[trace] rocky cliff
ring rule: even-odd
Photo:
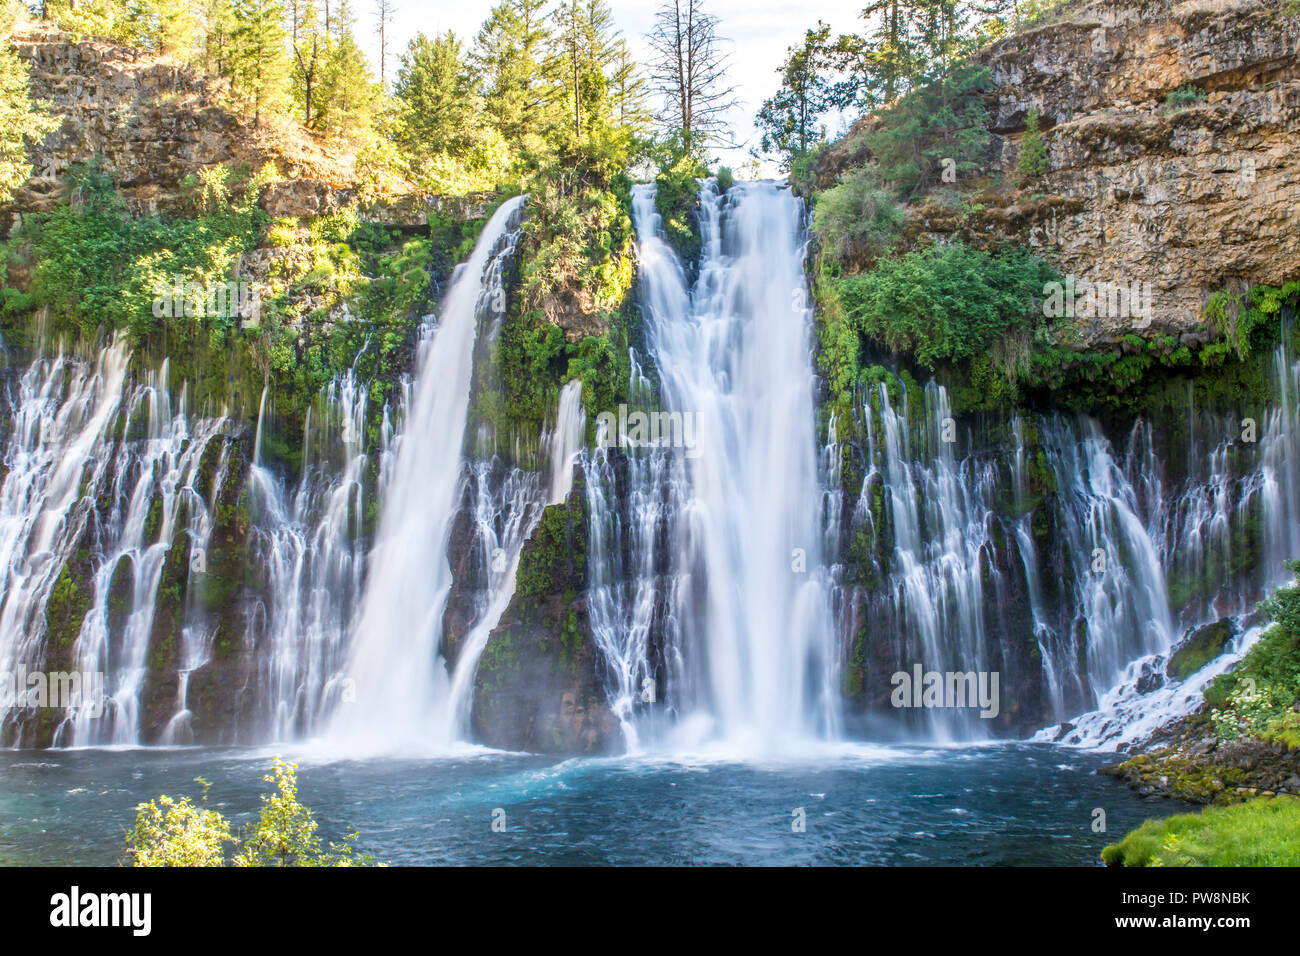
[[[976,246],[1016,241],[1044,251],[1063,274],[1094,282],[1151,283],[1153,306],[1150,325],[1115,316],[1080,321],[1081,347],[1108,347],[1136,328],[1145,336],[1174,332],[1187,344],[1201,344],[1212,335],[1201,315],[1207,297],[1216,291],[1265,284],[1279,286],[1300,276],[1300,159],[1294,148],[1300,128],[1300,21],[1282,0],[1101,0],[1075,5],[1042,25],[1004,38],[976,55],[989,68],[992,145],[984,174],[956,188],[971,191],[969,215],[961,215],[940,191],[915,205],[909,227],[912,238],[960,236]],[[1018,189],[1013,184],[1030,108],[1039,114],[1049,162],[1045,174]],[[831,150],[820,167],[824,182],[863,156],[860,141],[851,135]]]

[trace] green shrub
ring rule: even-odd
[[[988,106],[983,95],[991,83],[987,67],[962,64],[954,68],[946,78],[912,90],[888,109],[878,112],[879,125],[863,135],[863,142],[879,165],[881,178],[901,198],[909,197],[939,182],[943,159],[953,160],[959,179],[981,168],[990,139]]]
[[[864,164],[850,169],[835,186],[818,195],[814,212],[814,228],[821,242],[823,253],[832,257],[850,270],[869,265],[891,251],[906,213],[895,204],[889,190],[882,187],[877,167],[873,164]]]
[[[203,791],[202,805],[195,805],[188,797],[177,800],[165,795],[138,806],[135,824],[127,835],[127,854],[134,866],[225,866],[227,845],[240,847],[229,861],[236,866],[349,866],[374,864],[370,857],[356,854],[353,844],[357,834],[349,834],[341,844],[330,844],[328,850],[322,848],[314,815],[297,797],[296,766],[275,757],[272,772],[263,779],[276,787],[271,796],[263,795],[261,813],[246,834],[233,836],[229,822],[217,811],[205,807],[209,783],[199,778]]]
[[[881,260],[872,271],[842,280],[840,291],[847,311],[861,335],[884,344],[892,351],[910,354],[918,363],[932,370],[938,362],[960,362],[986,355],[1012,333],[1033,334],[1045,321],[1036,305],[1044,284],[1056,275],[1045,262],[1025,250],[1009,249],[996,255],[955,243],[948,245],[934,245],[893,260]]]
[[[1050,170],[1050,164],[1045,145],[1039,126],[1039,115],[1036,108],[1031,107],[1026,118],[1026,128],[1022,138],[1017,169],[1023,182],[1038,178]]]
[[[1171,110],[1177,110],[1206,101],[1207,96],[1206,92],[1193,84],[1187,84],[1167,94],[1164,105]]]
[[[1287,566],[1297,577],[1296,584],[1279,589],[1259,606],[1274,623],[1232,671],[1219,676],[1206,688],[1205,697],[1212,709],[1211,716],[1217,734],[1224,739],[1252,736],[1271,742],[1280,741],[1292,747],[1300,747],[1300,714],[1295,710],[1300,703],[1300,561],[1292,561]]]
[[[683,155],[656,176],[656,207],[662,219],[665,238],[684,261],[691,261],[700,253],[701,238],[697,216],[699,186],[698,179],[708,176],[708,170],[691,155]]]

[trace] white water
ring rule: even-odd
[[[574,471],[585,434],[586,417],[582,402],[582,382],[576,379],[569,382],[561,389],[555,431],[548,436],[550,481],[547,504],[557,504],[567,499],[572,488]]]
[[[446,549],[457,505],[475,339],[482,316],[505,309],[501,267],[518,236],[517,220],[524,196],[504,202],[486,226],[467,262],[459,269],[443,302],[437,328],[424,344],[407,419],[395,446],[391,477],[385,483],[381,516],[346,672],[356,699],[336,709],[328,734],[348,747],[383,750],[450,746],[455,730],[447,708],[452,686],[440,655],[443,611],[453,581]]]
[[[816,443],[808,299],[803,271],[804,241],[801,205],[786,189],[768,183],[739,184],[721,198],[711,182],[700,192],[703,248],[698,281],[688,290],[684,270],[662,236],[652,186],[633,190],[647,341],[660,375],[664,409],[693,419],[696,447],[642,450],[631,467],[634,523],[631,530],[634,584],[615,601],[610,589],[620,569],[596,570],[593,628],[615,671],[614,706],[627,729],[632,696],[655,668],[647,658],[646,636],[655,605],[651,547],[656,534],[666,531],[673,589],[664,599],[674,645],[663,650],[662,673],[670,675],[664,699],[678,719],[670,746],[689,749],[713,745],[748,752],[788,749],[804,741],[836,734],[835,654],[822,550],[821,489]],[[593,510],[594,554],[609,557],[623,532]],[[589,485],[610,493],[610,477],[589,474]],[[603,455],[596,457],[593,471],[609,467]]]

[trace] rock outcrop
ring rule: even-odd
[[[1300,279],[1300,156],[1294,148],[1300,132],[1300,20],[1283,0],[1099,0],[1073,6],[1042,25],[1008,36],[977,54],[992,79],[990,161],[978,184],[968,184],[971,210],[964,216],[934,194],[915,208],[907,233],[912,240],[954,236],[984,247],[1011,241],[1041,249],[1064,274],[1092,282],[1151,284],[1151,317],[1098,316],[1079,320],[1080,348],[1109,348],[1126,334],[1176,334],[1186,345],[1205,343],[1213,334],[1201,316],[1207,296],[1217,291]],[[1025,122],[1031,108],[1038,110],[1050,167],[1040,179],[1015,186]],[[821,180],[865,156],[852,135],[831,149],[821,165]]]
[[[63,122],[32,151],[33,175],[17,193],[10,213],[47,210],[61,196],[63,176],[75,165],[99,162],[135,214],[149,214],[183,205],[187,199],[186,181],[200,172],[218,166],[243,166],[254,172],[270,164],[276,174],[261,196],[261,205],[274,218],[305,219],[356,206],[361,218],[404,230],[425,228],[431,212],[460,221],[483,218],[491,196],[443,197],[422,192],[408,181],[381,170],[379,184],[362,184],[354,150],[321,142],[292,120],[255,122],[230,110],[227,82],[170,57],[136,53],[105,41],[75,39],[45,23],[23,23],[14,34],[14,48],[29,69],[31,94]]]
[[[601,678],[603,662],[591,639],[586,606],[586,551],[587,531],[584,487],[580,475],[566,503],[548,506],[532,538],[525,544],[520,558],[515,596],[490,637],[477,668],[471,720],[476,738],[487,745],[506,749],[556,753],[599,754],[622,746],[617,722],[607,704]]]

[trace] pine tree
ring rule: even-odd
[[[0,202],[10,202],[14,193],[31,175],[32,169],[27,150],[28,143],[37,142],[61,124],[31,102],[28,69],[9,43],[19,4],[0,1]]]
[[[555,111],[550,93],[555,84],[548,74],[547,48],[550,42],[549,25],[543,13],[546,0],[505,0],[493,9],[478,34],[470,58],[480,78],[487,112],[494,127],[498,129],[514,150],[530,150],[538,144],[541,131],[548,127]]]
[[[348,0],[343,0],[329,22],[328,45],[322,66],[320,81],[316,88],[315,126],[332,134],[354,138],[367,128],[373,120],[377,98],[377,89],[369,77],[367,61],[355,38],[355,20]]]
[[[292,94],[305,126],[313,129],[316,124],[316,103],[323,65],[329,46],[329,41],[322,22],[319,8],[314,0],[293,0],[290,24],[292,55]]]
[[[761,146],[764,152],[777,152],[789,159],[806,152],[822,138],[817,119],[835,105],[830,77],[831,63],[830,26],[819,21],[817,27],[806,31],[803,47],[790,47],[785,63],[778,71],[782,79],[782,86],[775,95],[764,102],[755,122],[762,131]]]
[[[232,0],[233,21],[230,36],[230,71],[233,95],[252,112],[255,122],[260,123],[263,117],[282,113],[287,107],[287,93],[290,68],[284,25],[286,15],[283,0]]]
[[[463,157],[472,149],[477,136],[479,99],[474,88],[474,78],[459,41],[452,32],[448,32],[431,40],[422,33],[414,37],[402,57],[394,86],[394,96],[404,105],[403,116],[398,135],[402,145],[413,153],[437,151]]]
[[[892,103],[897,96],[905,90],[913,73],[915,53],[912,26],[912,20],[916,10],[914,0],[870,0],[862,15],[864,19],[879,14],[881,18],[880,25],[869,36],[865,52],[868,65],[866,71],[885,105]]]
[[[203,12],[203,65],[208,72],[226,78],[230,78],[230,52],[231,38],[236,26],[233,5],[233,0],[208,0]]]
[[[1050,164],[1043,138],[1040,131],[1039,115],[1036,107],[1030,107],[1026,119],[1026,128],[1021,140],[1018,162],[1018,171],[1022,179],[1026,181],[1041,177],[1049,170]]]

